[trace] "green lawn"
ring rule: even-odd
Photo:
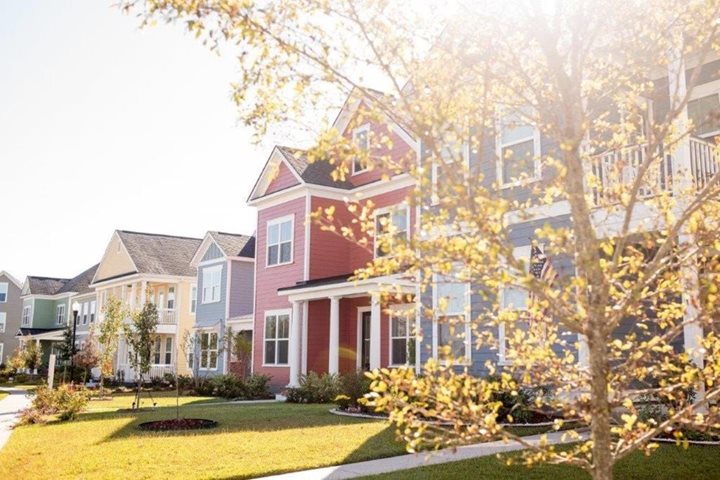
[[[9,395],[8,393],[0,391],[0,401],[2,400]]]
[[[125,409],[130,409],[135,399],[135,393],[114,393],[111,400],[91,400],[88,405],[89,411],[103,411]],[[154,402],[160,407],[168,407],[176,405],[176,396],[175,392],[143,392],[141,395],[141,408],[150,408]],[[179,401],[181,405],[225,402],[225,399],[214,397],[188,396],[180,396]],[[152,398],[148,395],[152,395]]]
[[[131,413],[85,413],[78,421],[18,427],[0,454],[0,478],[52,479],[141,478],[245,478],[404,454],[404,446],[394,441],[394,428],[384,421],[359,420],[330,414],[327,405],[299,405],[279,403],[252,405],[198,405],[182,409],[181,414],[188,417],[207,418],[221,422],[218,429],[188,433],[151,433],[139,431],[136,427],[140,422],[174,417],[174,409],[169,407],[150,411]]]
[[[633,454],[620,462],[615,471],[615,478],[619,480],[714,480],[720,477],[720,447],[693,446],[687,450],[671,445],[664,445],[649,458],[640,453]],[[522,466],[507,466],[500,460],[495,457],[484,457],[476,459],[418,468],[377,476],[363,477],[367,480],[399,479],[404,480],[456,480],[472,478],[478,480],[539,480],[543,479],[566,480],[589,480],[589,476],[583,471],[576,468],[547,465],[529,469]]]

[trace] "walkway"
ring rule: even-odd
[[[2,388],[0,390],[10,394],[0,402],[0,451],[9,439],[12,432],[12,428],[19,418],[19,412],[30,404],[30,399],[25,395],[29,392],[25,390],[14,388]]]
[[[262,477],[266,480],[339,480],[391,472],[425,466],[446,463],[515,451],[524,449],[525,447],[513,442],[496,441],[457,448],[455,452],[450,449],[418,454],[411,454],[375,460],[315,469],[289,473],[267,477]],[[562,440],[563,432],[554,432],[547,435],[549,443],[554,444],[566,443]],[[525,439],[535,445],[539,442],[541,435],[530,436]]]

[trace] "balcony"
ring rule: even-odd
[[[648,151],[647,145],[641,144],[602,153],[592,157],[590,168],[592,174],[596,180],[596,184],[592,186],[593,201],[597,205],[617,202],[622,191],[620,187],[629,185],[635,181],[638,176],[640,167],[647,159]],[[690,158],[690,168],[695,188],[703,188],[720,169],[720,149],[713,144],[699,138],[691,137],[689,142]],[[638,195],[640,199],[648,198],[672,190],[673,170],[674,159],[672,155],[661,150],[656,155],[662,158],[662,163],[655,162],[643,176],[643,180],[638,190]]]
[[[177,325],[177,313],[175,309],[158,309],[158,325]]]

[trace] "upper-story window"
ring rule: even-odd
[[[694,134],[702,138],[714,136],[720,134],[720,116],[717,114],[720,113],[720,97],[717,91],[709,95],[707,95],[688,101],[687,108],[688,118],[692,121]]]
[[[167,308],[172,311],[175,307],[175,287],[169,287],[168,292]]]
[[[404,204],[382,209],[375,210],[375,219],[374,248],[376,257],[380,257],[388,255],[398,243],[407,241],[409,237],[409,226],[410,222],[409,207]]]
[[[6,303],[7,301],[9,284],[5,282],[1,283],[0,284],[0,303]]]
[[[0,333],[4,333],[6,328],[6,312],[0,312]]]
[[[193,285],[192,284],[191,289],[190,314],[194,314],[196,313],[197,303],[197,285]]]
[[[64,325],[66,320],[66,306],[65,304],[57,305],[56,322],[59,325]]]
[[[527,119],[528,112],[521,111],[504,112],[500,115],[497,130],[496,146],[497,164],[497,176],[501,186],[507,186],[516,185],[519,180],[538,180],[540,176],[540,130]]]
[[[471,354],[471,334],[469,301],[471,288],[469,283],[460,278],[458,266],[451,275],[435,277],[433,304],[435,319],[435,356],[440,358],[450,356],[453,360],[461,362],[469,362]]]
[[[366,154],[369,150],[370,146],[370,127],[368,123],[353,130],[352,138],[354,146],[360,151]],[[353,175],[365,172],[368,170],[368,166],[365,160],[361,157],[357,157],[353,159],[352,166],[352,173]]]
[[[440,186],[444,184],[443,180],[448,179],[447,185],[451,185],[465,179],[457,175],[448,177],[447,169],[452,169],[459,174],[463,172],[463,168],[467,168],[469,161],[468,143],[464,142],[463,139],[453,132],[448,132],[443,140],[444,144],[440,149],[440,158],[433,155],[432,168],[432,186],[433,194],[432,203],[435,204],[439,203],[442,192]]]
[[[32,307],[31,305],[27,305],[23,307],[22,318],[22,325],[25,326],[30,326],[31,322]]]
[[[94,323],[96,315],[96,300],[95,302],[94,300],[90,302],[90,323]]]
[[[267,266],[273,266],[291,263],[293,254],[293,233],[294,217],[291,216],[269,221],[267,227]]]
[[[221,284],[222,264],[209,267],[204,267],[202,274],[203,283],[202,286],[202,304],[220,302]]]
[[[88,323],[89,313],[89,303],[86,302],[82,304],[82,324],[85,325]]]

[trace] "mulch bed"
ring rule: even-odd
[[[154,421],[141,423],[138,428],[145,431],[167,431],[190,430],[215,428],[219,424],[215,421],[206,419],[186,418],[182,418],[180,419],[173,419]]]

